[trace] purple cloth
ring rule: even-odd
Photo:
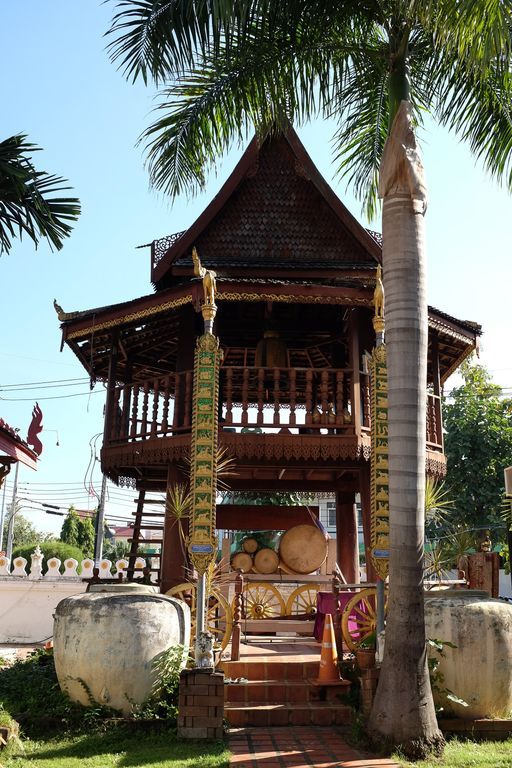
[[[330,592],[323,592],[319,591],[317,594],[317,611],[315,619],[314,632],[314,637],[320,644],[322,641],[325,618],[326,614],[335,615],[334,595]],[[341,614],[349,600],[356,594],[352,592],[341,592],[338,596],[338,607]],[[357,631],[357,624],[349,619],[349,628],[351,633]]]

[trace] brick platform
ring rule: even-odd
[[[223,739],[224,698],[224,674],[220,672],[212,672],[191,669],[193,670],[182,670],[180,676],[179,697],[178,738],[201,739]]]

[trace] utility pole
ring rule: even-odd
[[[4,476],[3,486],[2,503],[1,511],[0,516],[0,553],[3,549],[3,534],[5,514],[5,503],[7,484],[7,476]]]
[[[7,532],[6,553],[6,557],[9,563],[12,558],[14,523],[14,519],[17,511],[16,507],[17,499],[17,490],[19,466],[19,460],[16,464],[16,467],[14,479],[14,484],[11,505],[11,510]]]
[[[103,548],[104,526],[104,509],[106,493],[106,486],[107,478],[105,474],[103,474],[102,481],[101,492],[96,517],[94,555],[95,565],[98,569],[102,558]]]

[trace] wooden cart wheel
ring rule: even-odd
[[[297,587],[290,595],[286,604],[286,615],[300,615],[305,614],[312,617],[316,615],[317,609],[317,594],[320,589],[320,584],[307,584]]]
[[[218,652],[216,662],[220,661],[221,653],[227,645],[231,637],[233,618],[233,614],[228,602],[219,591],[214,590],[209,594],[207,617],[207,630],[214,635],[214,650]],[[193,649],[196,630],[196,583],[183,583],[168,590],[165,594],[182,600],[189,605],[191,612],[191,634],[190,645]]]
[[[351,651],[355,651],[359,647],[360,643],[372,634],[376,632],[377,621],[376,616],[376,588],[366,588],[353,595],[344,608],[342,615],[342,631],[343,639]],[[387,595],[385,601],[385,611],[387,604]]]
[[[242,596],[242,614],[244,619],[260,619],[283,616],[285,615],[285,603],[278,589],[272,583],[256,582],[250,582],[245,584]]]

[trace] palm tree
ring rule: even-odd
[[[68,189],[65,179],[37,170],[32,161],[31,154],[41,149],[37,146],[30,143],[25,134],[18,134],[0,142],[0,253],[8,253],[12,246],[12,238],[28,235],[37,246],[40,238],[44,238],[56,249],[62,249],[64,238],[71,234],[71,223],[76,221],[80,212],[80,205],[78,199],[69,197],[53,197],[55,193]]]
[[[371,216],[377,211],[377,178],[383,203],[383,254],[389,387],[390,588],[385,656],[369,729],[376,739],[402,745],[405,752],[417,756],[442,747],[442,736],[437,726],[428,677],[423,614],[423,560],[427,311],[425,280],[424,223],[426,191],[414,130],[428,111],[468,141],[492,173],[512,183],[510,93],[510,4],[508,0],[287,0],[217,0],[211,4],[197,0],[118,0],[109,35],[111,56],[129,79],[152,80],[162,88],[156,121],[145,132],[151,184],[172,196],[202,188],[208,171],[235,140],[243,141],[253,125],[260,135],[319,116],[337,119],[333,156],[339,172],[351,182]]]

